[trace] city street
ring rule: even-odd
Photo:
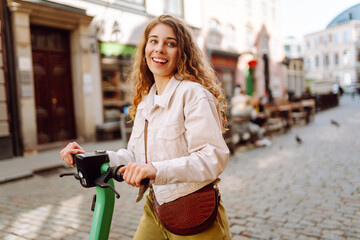
[[[296,125],[287,133],[274,135],[271,139],[272,143],[271,147],[247,149],[240,147],[230,159],[227,168],[221,177],[220,190],[228,214],[233,240],[248,239],[360,239],[360,97],[343,96],[338,107],[316,113],[314,121],[307,125]],[[33,177],[6,183],[0,185],[0,240],[21,239],[34,239],[38,240],[53,239],[75,240],[80,239],[88,239],[92,220],[91,203],[95,189],[85,189],[72,177],[59,178],[59,173],[71,171],[73,169],[58,169],[36,173]],[[111,230],[110,239],[128,240],[132,238],[141,216],[144,202],[135,203],[137,190],[123,183],[116,183],[116,187],[121,196],[116,202]],[[297,135],[303,140],[300,145],[295,139]],[[331,120],[336,121],[340,126],[332,125]]]

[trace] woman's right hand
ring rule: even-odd
[[[83,148],[77,143],[75,142],[71,142],[73,143],[69,143],[64,149],[60,151],[60,155],[62,159],[63,160],[69,165],[73,167],[74,167],[74,163],[73,156],[75,154],[84,154],[85,152]]]

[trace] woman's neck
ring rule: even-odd
[[[157,95],[162,95],[162,94],[164,91],[169,81],[171,80],[172,76],[170,77],[159,77],[155,78],[155,82],[157,91]]]

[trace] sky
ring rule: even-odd
[[[281,21],[282,35],[285,39],[285,37],[292,36],[300,40],[302,39],[303,35],[319,31],[324,30],[329,23],[337,16],[345,10],[359,3],[360,3],[360,0],[281,0]]]

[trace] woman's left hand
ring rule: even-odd
[[[123,172],[123,177],[124,181],[130,185],[137,187],[141,187],[141,182],[143,179],[148,178],[151,180],[155,179],[156,175],[156,168],[151,164],[140,163],[130,162],[119,170],[122,174]]]

